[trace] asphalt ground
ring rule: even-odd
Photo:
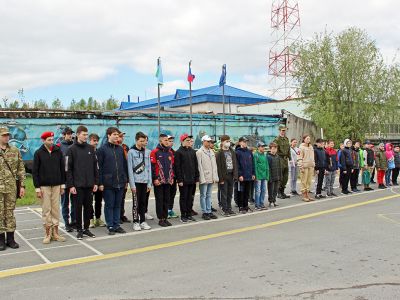
[[[96,238],[77,241],[74,234],[62,233],[68,238],[65,243],[53,242],[49,245],[42,245],[43,233],[39,208],[29,207],[17,209],[17,239],[21,246],[18,250],[8,249],[0,254],[0,299],[94,299],[198,299],[348,299],[400,299],[400,260],[399,255],[400,197],[398,188],[393,188],[330,198],[304,204],[298,196],[278,201],[280,206],[269,210],[226,218],[220,216],[217,220],[193,222],[185,225],[172,218],[173,227],[159,228],[155,221],[149,221],[152,231],[133,232],[130,224],[122,224],[128,233],[123,235],[108,236],[105,228],[93,228]],[[150,200],[150,213],[154,212],[154,200]],[[194,208],[199,211],[197,194]],[[127,201],[126,208],[130,211],[131,202]],[[216,206],[216,190],[212,195]],[[175,207],[179,207],[177,194]]]

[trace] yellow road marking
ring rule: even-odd
[[[311,218],[320,216],[345,210],[379,202],[400,197],[397,195],[392,195],[375,199],[330,209],[289,218],[262,224],[235,229],[186,239],[182,240],[164,243],[145,247],[106,254],[77,258],[58,262],[54,262],[47,264],[41,264],[32,266],[0,271],[0,278],[2,278],[19,275],[35,272],[54,269],[69,266],[93,262],[111,259],[125,256],[153,251],[173,247],[197,242],[235,234],[261,229]]]

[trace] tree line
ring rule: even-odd
[[[78,101],[73,98],[69,105],[64,106],[62,102],[59,98],[54,99],[50,104],[46,101],[42,99],[31,102],[22,102],[18,100],[10,100],[5,97],[2,99],[2,103],[0,103],[0,108],[13,109],[43,109],[64,110],[77,111],[81,110],[90,111],[102,111],[113,110],[119,107],[120,101],[119,101],[111,96],[108,99],[103,101],[97,100],[92,97],[90,97],[86,100],[82,98],[82,99]]]

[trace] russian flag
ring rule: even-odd
[[[192,74],[191,69],[191,63],[189,63],[189,67],[188,74],[187,78],[188,82],[193,82],[195,78],[195,76],[196,75]]]

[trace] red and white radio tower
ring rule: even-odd
[[[288,99],[294,97],[296,90],[296,84],[293,78],[293,64],[298,55],[298,54],[294,52],[293,45],[301,39],[300,20],[298,2],[289,0],[273,0],[271,13],[272,41],[272,45],[269,54],[269,63],[268,72],[271,77],[270,81],[270,85],[272,85],[272,97],[279,99]]]

